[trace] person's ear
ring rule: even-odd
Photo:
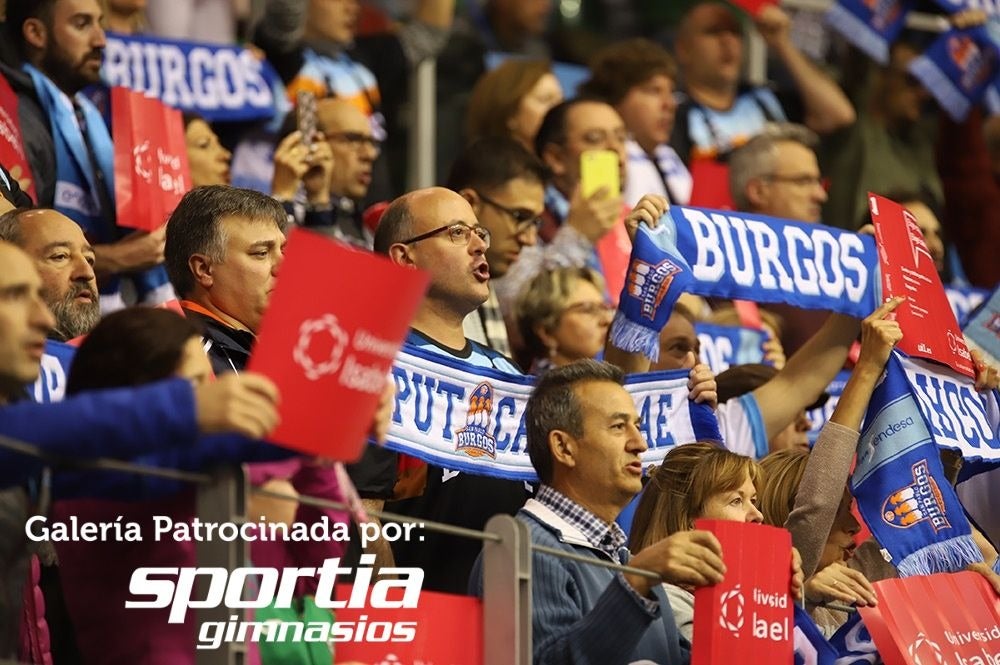
[[[760,178],[752,178],[746,183],[745,190],[747,200],[753,209],[767,209],[768,189],[768,183]]]
[[[548,442],[551,454],[555,462],[567,468],[572,468],[576,466],[576,458],[578,450],[577,442],[575,438],[566,432],[561,430],[552,430],[548,436]]]
[[[22,26],[22,35],[25,42],[35,49],[41,50],[45,50],[47,46],[49,37],[47,29],[44,22],[38,18],[30,18],[25,20]]]
[[[196,283],[204,289],[210,289],[214,283],[213,267],[211,258],[203,254],[194,254],[189,257],[188,263],[189,269]]]
[[[463,188],[458,193],[469,203],[478,219],[482,205],[482,201],[479,195],[474,189],[468,188]]]
[[[401,243],[397,243],[390,246],[388,253],[390,260],[398,265],[409,267],[416,267],[413,259],[410,253],[410,249],[405,245]]]
[[[566,154],[566,148],[555,143],[549,143],[544,146],[541,157],[553,176],[561,176],[565,174],[567,169],[565,164]]]
[[[559,343],[553,334],[543,324],[536,324],[532,330],[548,351],[548,357],[552,357],[558,349]]]

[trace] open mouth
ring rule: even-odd
[[[489,280],[490,276],[489,266],[486,261],[482,261],[475,266],[473,270],[473,273],[479,281],[484,282]]]

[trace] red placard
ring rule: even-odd
[[[429,277],[417,271],[397,266],[382,257],[356,250],[320,234],[297,228],[290,232],[280,275],[260,330],[247,370],[265,373],[281,390],[280,425],[269,439],[288,447],[342,461],[355,461],[360,455],[387,376],[427,286]]]
[[[0,73],[0,162],[19,183],[21,187],[32,199],[37,201],[35,191],[34,182],[24,149],[20,127],[18,111],[18,99],[6,78]]]
[[[620,219],[611,230],[599,239],[595,245],[595,249],[604,274],[607,292],[612,303],[617,305],[623,288],[632,250],[632,244],[622,219]],[[622,218],[631,210],[625,210]]]
[[[789,593],[791,578],[791,536],[787,530],[764,525],[730,521],[698,520],[694,527],[712,531],[721,543],[726,571],[724,582],[713,586],[697,589],[695,593],[692,665],[716,665],[720,663],[738,663],[748,665],[793,662],[793,600]]]
[[[768,5],[776,4],[775,0],[729,0],[732,4],[746,12],[751,16],[757,16],[764,7]]]
[[[731,210],[735,208],[729,188],[729,168],[728,164],[720,162],[713,158],[697,157],[691,160],[690,168],[693,184],[689,205],[720,210]]]
[[[163,225],[190,186],[190,178],[183,124],[180,112],[166,106],[160,101],[121,87],[116,87],[111,90],[112,124],[114,146],[115,192],[118,226],[151,231]]]
[[[483,633],[482,602],[477,598],[434,592],[424,591],[420,594],[418,607],[413,609],[346,608],[336,610],[336,623],[353,623],[355,636],[361,623],[365,623],[364,640],[337,641],[335,646],[337,662],[388,663],[395,665],[481,665],[483,661]],[[392,626],[397,636],[407,634],[412,627],[413,641],[386,641],[383,637]],[[349,585],[337,585],[337,599],[350,598],[353,587]],[[400,626],[400,622],[412,624],[408,627]]]
[[[931,256],[913,215],[900,205],[888,199],[869,193],[869,203],[876,234],[884,297],[906,296],[907,300],[895,310],[895,316],[903,333],[903,339],[896,346],[906,354],[940,362],[969,377],[976,376],[972,360],[960,328],[948,300]]]
[[[859,608],[862,618],[886,665],[923,665],[979,663],[1000,663],[1000,600],[984,577],[973,571],[879,581],[874,584],[879,603],[874,607]]]

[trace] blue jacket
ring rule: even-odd
[[[218,463],[283,459],[293,453],[268,444],[236,436],[199,436],[193,390],[188,380],[172,379],[134,388],[124,388],[81,393],[58,403],[42,404],[26,401],[0,407],[0,434],[38,446],[46,453],[71,459],[113,458],[166,468],[199,471]],[[138,491],[138,498],[148,498],[183,487],[176,482],[101,472],[67,472],[67,478],[85,479],[90,495],[119,499]],[[42,460],[0,447],[0,488],[25,484],[40,473],[44,464]]]
[[[653,613],[643,605],[621,575],[607,568],[588,565],[539,553],[532,553],[532,629],[534,665],[623,665],[644,660],[660,665],[685,665],[690,661],[689,644],[678,633],[667,599],[658,584],[653,591],[660,607]],[[539,502],[530,500],[516,517],[528,525],[532,543],[597,559],[611,560],[607,554],[592,547],[581,533]],[[473,571],[471,586],[476,595],[482,595],[481,558]]]

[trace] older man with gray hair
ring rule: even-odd
[[[742,211],[818,224],[827,195],[815,151],[818,141],[817,134],[804,126],[792,123],[768,123],[761,132],[732,154],[730,161],[730,191],[736,207]]]

